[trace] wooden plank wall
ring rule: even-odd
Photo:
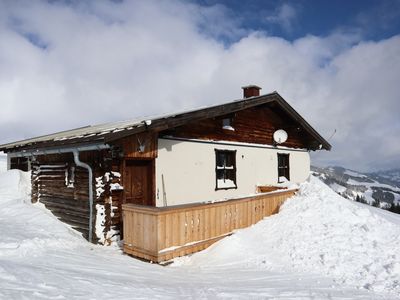
[[[123,154],[124,158],[129,159],[152,159],[157,157],[157,133],[151,132],[145,132],[134,135],[118,140],[114,143],[123,149]],[[144,145],[144,151],[140,153],[139,149],[140,145]]]
[[[235,130],[234,131],[223,129],[222,122],[223,117],[215,118],[210,118],[194,122],[190,122],[185,125],[163,132],[163,135],[184,138],[211,140],[216,140],[251,143],[266,145],[273,145],[273,133],[278,129],[285,129],[288,133],[288,141],[280,145],[293,148],[308,148],[311,138],[306,132],[301,130],[299,124],[294,124],[292,120],[282,111],[277,107],[273,108],[269,104],[264,106],[250,108],[224,117],[232,117],[232,126]]]
[[[32,202],[39,202],[44,204],[50,211],[62,221],[70,225],[75,229],[82,233],[85,238],[88,239],[89,233],[89,210],[88,181],[88,173],[86,169],[75,166],[72,153],[58,154],[36,156],[36,160],[31,163],[32,169],[31,177],[32,189],[31,196]],[[94,242],[110,243],[107,240],[107,233],[111,231],[115,233],[119,232],[121,225],[122,217],[120,213],[122,202],[121,192],[118,191],[112,192],[110,187],[112,183],[118,183],[117,176],[105,176],[105,174],[119,171],[120,162],[111,157],[111,151],[99,151],[83,152],[79,155],[81,160],[87,163],[93,168],[93,175],[94,179],[92,183],[94,192],[93,219],[93,232]],[[101,226],[102,233],[96,226],[97,209],[100,205],[103,209],[105,214]],[[74,175],[75,177],[74,184],[69,186],[66,183],[66,174],[71,166],[75,168]],[[107,180],[102,180],[102,189],[100,193],[96,193],[99,178],[104,178],[107,177]]]
[[[35,164],[32,167],[32,202],[38,201],[43,204],[56,216],[62,221],[68,223],[83,234],[87,239],[88,233],[89,216],[88,193],[87,185],[88,181],[88,177],[85,171],[80,168],[75,169],[76,185],[72,188],[68,188],[65,184],[65,172],[68,164],[64,163],[45,165]]]
[[[199,204],[175,206],[163,208],[146,207],[130,204],[123,204],[124,234],[124,251],[131,255],[155,262],[160,262],[199,251],[204,249],[220,239],[232,233],[234,229],[244,228],[256,223],[267,216],[277,213],[281,204],[288,198],[294,195],[295,191],[291,190],[260,195],[252,197],[207,204]]]
[[[108,244],[122,237],[122,205],[125,200],[124,189],[114,189],[116,184],[123,188],[123,180],[125,159],[154,159],[157,155],[157,141],[156,134],[147,132],[116,141],[113,146],[120,150],[113,152],[109,150],[80,152],[80,160],[89,164],[93,171],[93,186],[94,196],[92,234],[96,243]],[[87,170],[75,166],[72,153],[58,154],[36,156],[36,160],[32,162],[32,175],[31,179],[32,185],[32,202],[41,202],[56,216],[62,221],[70,225],[75,229],[81,232],[86,239],[88,238],[89,219],[88,176]],[[68,187],[65,181],[66,173],[71,166],[75,167],[75,181],[73,186]],[[146,149],[142,152],[138,152],[139,144],[144,144]]]

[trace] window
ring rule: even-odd
[[[222,128],[225,130],[229,130],[233,131],[235,130],[232,125],[232,118],[225,118],[223,119],[222,120]]]
[[[223,189],[230,189],[237,188],[236,181],[236,151],[226,150],[219,150],[215,149],[216,157],[216,190]]]
[[[70,165],[65,170],[65,184],[67,188],[74,188],[75,178],[75,167]]]
[[[10,169],[18,169],[24,171],[28,171],[31,169],[30,166],[30,160],[26,157],[12,157],[10,161]]]
[[[286,180],[290,180],[289,158],[289,154],[284,154],[278,153],[278,182],[283,182]]]

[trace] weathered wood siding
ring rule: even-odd
[[[75,229],[81,232],[86,239],[89,237],[89,201],[88,188],[89,186],[87,170],[76,166],[74,162],[72,153],[65,154],[39,155],[32,163],[32,192],[31,194],[32,202],[39,202],[44,204],[50,211],[62,221],[70,225]],[[110,236],[110,232],[115,236],[119,234],[121,223],[121,191],[112,191],[112,185],[119,182],[118,173],[120,162],[112,159],[110,151],[93,151],[91,152],[83,152],[79,155],[81,160],[87,163],[92,167],[94,179],[92,183],[94,193],[93,216],[93,234],[94,240],[103,244],[109,243],[113,237]],[[73,174],[73,183],[68,182],[69,174]]]
[[[264,106],[254,107],[225,116],[226,117],[232,117],[232,126],[235,130],[227,130],[222,128],[222,121],[225,117],[211,118],[205,119],[200,121],[190,122],[184,125],[171,130],[165,131],[163,135],[183,138],[200,139],[220,141],[227,141],[251,143],[266,145],[264,144],[273,145],[273,133],[278,129],[283,129],[287,131],[289,137],[287,141],[280,146],[295,148],[308,148],[311,138],[308,133],[301,129],[300,125],[294,123],[286,114],[286,113],[277,107],[271,107],[271,105],[262,105]]]
[[[134,185],[132,180],[135,174],[135,169],[131,166],[136,161],[148,161],[151,167],[149,170],[149,190],[146,194],[146,203],[151,203],[155,206],[155,160],[158,155],[158,133],[154,132],[146,132],[137,134],[115,141],[113,144],[121,149],[121,158],[120,171],[122,175],[121,179],[121,183],[124,187],[124,191],[121,196],[124,204],[134,195]],[[142,144],[143,148],[139,149]]]
[[[144,132],[127,137],[120,140],[115,141],[114,144],[119,146],[123,150],[123,154],[124,158],[145,159],[152,159],[157,157],[157,133],[151,132]],[[140,151],[140,146],[143,146],[143,151]]]
[[[265,217],[278,212],[281,204],[296,192],[292,190],[259,195],[251,197],[208,204],[198,204],[175,206],[160,208],[148,207],[130,204],[123,204],[124,232],[124,251],[131,255],[155,262],[160,262],[199,251],[204,249],[220,239],[232,233],[233,230],[246,227],[256,223]]]
[[[157,140],[154,133],[146,132],[119,140],[113,143],[114,150],[80,152],[80,160],[90,165],[93,171],[93,180],[92,184],[94,193],[92,234],[95,242],[102,244],[108,244],[122,237],[122,205],[125,201],[126,196],[123,187],[123,182],[126,160],[139,159],[153,160],[157,155]],[[89,235],[89,216],[88,173],[86,169],[75,166],[72,153],[37,156],[31,164],[32,168],[32,202],[41,202],[56,216],[62,221],[70,225],[75,229],[81,232],[86,239]],[[67,183],[69,174],[72,166],[74,170],[74,184]],[[144,145],[144,151],[139,151],[139,145]],[[154,199],[154,186],[152,186],[152,194]]]

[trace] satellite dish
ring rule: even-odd
[[[280,130],[276,130],[273,135],[273,138],[276,143],[279,144],[286,142],[288,135],[286,131],[282,129],[278,129]]]

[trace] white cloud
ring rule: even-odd
[[[265,17],[265,21],[275,24],[280,25],[285,31],[290,32],[292,31],[293,23],[296,19],[298,15],[298,12],[294,6],[287,3],[283,3],[283,4],[277,7],[273,13]]]
[[[332,139],[333,151],[312,155],[317,163],[336,163],[357,169],[385,168],[400,165],[397,149],[400,145],[399,133],[400,89],[398,82],[400,75],[400,37],[374,42],[360,41],[358,36],[339,32],[323,37],[307,36],[291,42],[259,32],[247,33],[229,18],[221,5],[207,8],[178,1],[129,1],[118,3],[100,1],[92,2],[78,2],[71,7],[59,2],[9,2],[0,5],[0,143],[84,125],[131,118],[147,114],[161,113],[241,98],[241,86],[252,83],[262,85],[264,93],[277,90],[326,138],[337,128],[337,132]],[[220,38],[244,36],[228,46]],[[211,34],[217,23],[219,31]],[[40,40],[39,48],[35,43]]]

